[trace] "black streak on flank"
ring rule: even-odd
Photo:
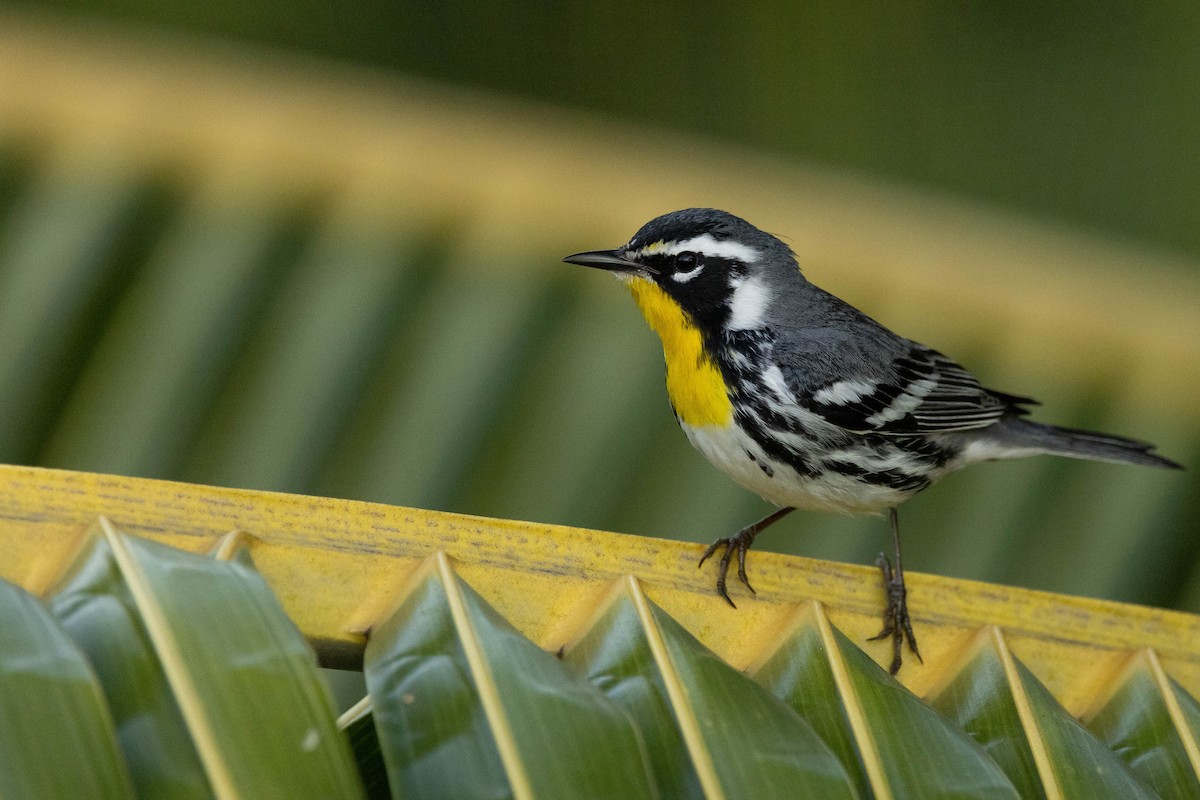
[[[746,456],[753,462],[758,465],[761,470],[769,477],[774,477],[774,469],[768,464],[759,461],[751,451],[747,449],[744,451]]]

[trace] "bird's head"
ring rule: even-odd
[[[784,242],[731,214],[715,209],[695,208],[668,213],[645,224],[628,242],[617,249],[583,252],[566,257],[565,262],[608,270],[627,283],[652,326],[658,327],[653,316],[664,302],[671,302],[685,313],[687,321],[707,331],[758,328],[764,324],[765,315],[778,289],[788,281],[802,280],[792,252]]]

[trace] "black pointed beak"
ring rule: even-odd
[[[575,264],[618,272],[629,272],[642,269],[637,263],[627,260],[621,256],[618,250],[602,250],[577,253],[563,258],[563,262]]]

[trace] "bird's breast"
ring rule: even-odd
[[[683,308],[656,284],[644,278],[634,277],[627,281],[632,295],[651,328],[657,333],[662,343],[666,365],[666,380],[669,399],[680,422],[695,426],[727,426],[732,422],[733,411],[727,388],[720,371],[705,349],[701,332]]]

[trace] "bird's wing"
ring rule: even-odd
[[[873,363],[861,361],[833,378],[811,382],[798,393],[798,400],[810,410],[836,425],[851,431],[901,434],[962,431],[987,427],[1004,416],[1029,413],[1022,405],[1036,404],[1034,400],[985,389],[972,374],[944,355],[915,342],[900,339],[895,350]]]

